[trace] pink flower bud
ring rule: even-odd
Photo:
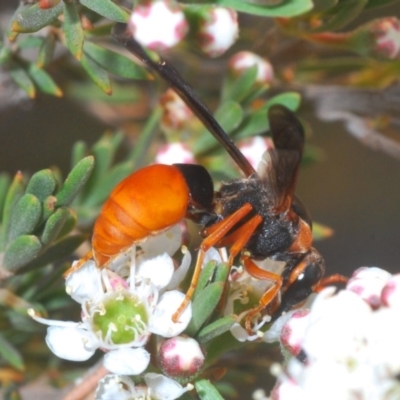
[[[128,26],[136,40],[143,45],[153,50],[162,50],[174,46],[182,40],[188,30],[188,26],[183,13],[176,4],[168,0],[157,0],[157,1],[141,4],[136,6],[128,22]]]
[[[283,327],[281,334],[281,342],[284,347],[293,355],[298,355],[301,349],[302,342],[305,335],[305,331],[309,323],[308,314],[309,316],[310,311],[306,309],[302,309],[294,312],[289,320]]]
[[[172,143],[161,146],[156,155],[155,159],[156,163],[166,164],[170,165],[175,163],[179,163],[194,164],[195,162],[194,156],[189,147],[181,143]]]
[[[381,55],[391,59],[399,58],[400,54],[400,23],[398,19],[394,17],[387,17],[374,21],[371,26],[371,31],[375,38],[376,43],[375,47],[375,51]]]
[[[214,7],[209,10],[209,14],[205,17],[200,25],[198,36],[199,45],[204,53],[211,57],[218,57],[227,51],[237,39],[239,31],[237,17],[237,13],[233,10],[221,7]]]
[[[174,90],[168,89],[163,95],[160,100],[160,103],[163,111],[162,122],[162,128],[167,131],[171,130],[178,131],[182,130],[189,126],[193,122],[194,116],[191,110],[186,104],[177,94]]]
[[[233,73],[238,75],[242,73],[247,69],[255,65],[257,66],[257,71],[256,82],[267,84],[271,82],[274,76],[273,66],[268,61],[253,53],[248,51],[237,52],[234,56],[232,56],[229,62],[229,68]]]
[[[159,352],[159,359],[161,368],[165,374],[171,377],[187,377],[192,376],[199,372],[204,363],[205,355],[198,342],[194,339],[184,336],[178,336],[167,340],[161,345]]]

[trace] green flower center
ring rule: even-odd
[[[126,291],[116,292],[111,294],[99,304],[92,317],[92,328],[104,341],[116,344],[126,344],[139,339],[142,335],[147,333],[148,314],[144,303],[136,296]]]

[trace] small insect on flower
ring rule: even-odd
[[[204,239],[201,243],[191,283],[184,300],[171,319],[176,322],[189,303],[197,285],[206,252],[212,247],[230,247],[228,263],[232,267],[235,258],[240,255],[240,259],[246,271],[254,278],[273,283],[261,297],[257,306],[249,310],[246,319],[246,328],[250,333],[253,322],[265,308],[270,315],[279,315],[306,299],[310,293],[323,287],[326,283],[341,282],[346,278],[337,275],[324,279],[324,261],[320,254],[312,247],[311,218],[294,191],[304,144],[304,132],[301,124],[293,112],[281,105],[271,106],[268,115],[274,146],[266,151],[256,171],[223,130],[207,108],[171,65],[163,60],[156,62],[152,61],[141,46],[135,40],[125,24],[117,23],[112,33],[116,39],[168,82],[227,151],[245,175],[244,179],[237,179],[223,184],[218,192],[214,192],[211,176],[203,166],[190,164],[152,165],[135,172],[119,183],[105,203],[95,224],[92,240],[93,251],[87,257],[93,257],[100,268],[107,267],[108,263],[123,250],[169,228],[184,218],[188,218],[202,226],[201,234]],[[262,260],[269,257],[286,264],[281,275],[258,267],[254,260]]]

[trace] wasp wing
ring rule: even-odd
[[[285,107],[281,105],[274,105],[269,109],[268,116],[272,135],[274,143],[274,148],[267,150],[264,154],[257,170],[258,175],[262,181],[264,186],[267,190],[274,211],[278,213],[284,212],[290,209],[294,195],[295,188],[299,166],[303,152],[304,142],[304,131],[302,126],[295,114]]]

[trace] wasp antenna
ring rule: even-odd
[[[186,83],[175,68],[165,60],[161,59],[157,62],[153,61],[139,43],[133,37],[131,32],[127,29],[127,25],[123,23],[118,23],[113,26],[112,33],[113,37],[130,52],[140,58],[143,63],[161,76],[180,96],[199,119],[216,139],[226,150],[242,171],[248,177],[256,173],[254,169],[249,162],[239,150],[214,117],[209,109],[200,99],[190,85]]]
[[[281,150],[295,150],[300,152],[300,155],[303,150],[305,138],[304,137],[304,131],[302,125],[296,115],[286,107],[282,105],[272,105],[268,112],[268,117],[275,147]]]

